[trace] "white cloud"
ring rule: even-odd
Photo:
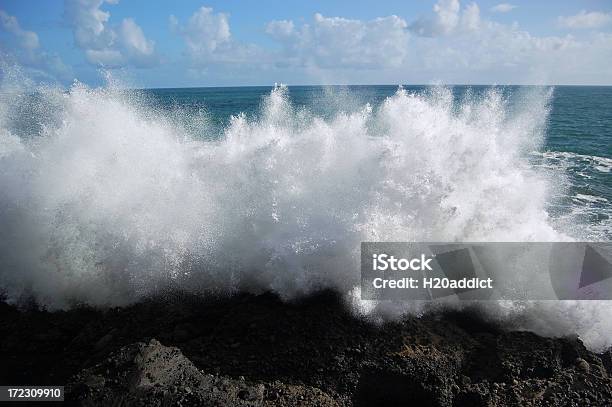
[[[479,6],[475,3],[472,3],[466,7],[461,18],[461,25],[468,31],[475,31],[479,29],[481,23]]]
[[[118,40],[122,47],[125,55],[132,61],[139,61],[140,64],[147,64],[148,60],[154,56],[155,49],[154,43],[146,38],[140,26],[137,25],[134,20],[130,18],[126,18],[121,23],[117,31],[119,33]]]
[[[101,5],[106,1],[102,0],[65,0],[64,9],[65,19],[72,25],[75,42],[80,48],[87,49],[99,49],[104,48],[114,41],[115,33],[106,26],[111,14],[100,9]]]
[[[188,55],[196,66],[204,66],[211,63],[245,62],[254,59],[261,52],[256,46],[234,41],[231,34],[228,15],[224,13],[215,13],[211,7],[201,7],[191,16],[185,24],[181,25],[179,21],[175,16],[171,15],[169,19],[171,29],[185,40]]]
[[[72,79],[72,70],[64,64],[60,57],[41,48],[38,35],[34,32],[23,29],[15,16],[10,15],[3,10],[0,10],[0,30],[9,33],[16,40],[15,43],[10,42],[6,50],[0,43],[0,50],[10,59],[27,68],[30,72],[31,76],[45,80],[58,81],[67,81]]]
[[[189,19],[186,25],[178,30],[184,38],[191,54],[209,54],[213,53],[222,46],[229,44],[231,37],[230,29],[227,15],[223,13],[214,13],[212,8],[206,7],[200,7]],[[175,29],[178,27],[178,21],[175,16],[171,16],[171,23]]]
[[[480,22],[480,9],[476,3],[471,3],[462,10],[459,0],[440,0],[434,5],[433,9],[435,16],[431,17],[419,18],[409,26],[410,30],[417,35],[427,37],[433,37],[445,35],[454,34],[460,31],[472,31],[479,28]]]
[[[117,4],[119,0],[65,0],[64,9],[64,16],[67,22],[71,25],[76,45],[84,50],[86,58],[90,63],[107,67],[116,67],[130,65],[137,67],[147,67],[155,65],[159,61],[155,51],[155,46],[154,42],[146,38],[140,26],[131,18],[124,18],[116,28],[109,25],[110,13],[101,9],[103,4]]]
[[[580,44],[571,36],[561,37],[536,37],[514,25],[506,25],[488,21],[481,21],[479,29],[471,32],[464,31],[452,36],[418,40],[415,45],[421,55],[423,64],[422,68],[434,72],[468,72],[473,75],[479,72],[524,72],[536,70],[542,68],[543,73],[549,71],[561,60],[566,57],[569,51],[579,48]]]
[[[17,20],[17,18],[8,14],[4,10],[0,10],[0,25],[2,29],[14,35],[19,41],[22,47],[29,50],[33,50],[39,47],[38,36],[35,32],[31,31],[27,31],[22,28]]]
[[[596,34],[578,39],[572,36],[534,36],[516,24],[502,24],[482,17],[477,2],[461,3],[457,0],[439,0],[433,8],[431,15],[421,17],[408,24],[401,17],[393,16],[366,21],[316,15],[314,21],[299,25],[290,20],[270,21],[265,31],[281,45],[282,51],[276,58],[276,67],[316,67],[325,69],[324,81],[345,83],[352,80],[371,82],[415,80],[421,82],[439,80],[455,83],[540,83],[544,82],[563,83],[580,83],[580,76],[589,72],[588,83],[604,83],[612,81],[612,72],[607,68],[612,61],[612,43],[609,35]],[[363,68],[372,68],[373,75],[352,72],[363,72]]]
[[[447,33],[453,30],[457,25],[459,21],[459,14],[460,4],[458,0],[441,0],[434,5],[434,11],[437,15],[436,22],[437,22],[437,26],[441,31],[443,33]]]
[[[438,79],[453,83],[543,83],[610,83],[612,79],[612,72],[607,68],[612,60],[612,45],[610,35],[600,33],[579,39],[571,35],[561,36],[535,36],[524,30],[517,24],[502,24],[490,20],[476,19],[474,10],[469,12],[467,7],[460,15],[460,21],[449,35],[439,35],[435,37],[414,37],[411,42],[410,59],[411,64],[403,68],[412,74],[431,79]],[[467,26],[475,27],[470,21],[479,21],[478,27],[468,31]]]
[[[495,13],[507,13],[511,11],[517,7],[518,6],[507,3],[501,3],[491,8],[491,11]]]
[[[383,68],[400,66],[406,57],[408,40],[407,23],[402,19],[394,15],[378,18],[368,21],[349,19],[338,17],[326,17],[317,13],[312,24],[305,24],[297,29],[292,21],[283,20],[269,22],[266,28],[266,32],[283,45],[283,62],[288,62],[323,68]]]
[[[612,22],[612,13],[594,12],[587,12],[583,10],[574,16],[562,16],[558,18],[558,22],[561,27],[572,29],[580,29],[597,28],[602,27]]]
[[[8,32],[12,34],[17,38],[21,45],[24,49],[33,50],[39,47],[39,41],[38,36],[35,32],[29,31],[22,29],[16,17],[12,16],[8,14],[4,11],[0,9],[0,26],[3,30]]]
[[[272,36],[278,38],[285,38],[289,37],[294,33],[295,27],[293,21],[289,20],[275,20],[270,22],[266,26],[266,32]]]

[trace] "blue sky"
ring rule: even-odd
[[[75,79],[93,85],[102,84],[105,70],[134,86],[153,87],[267,85],[277,82],[292,84],[404,84],[437,82],[483,84],[529,83],[574,84],[612,84],[612,5],[609,0],[543,1],[462,1],[458,0],[361,2],[357,1],[178,1],[80,0],[5,0],[0,3],[0,49],[3,66],[17,64],[36,80],[69,84]]]

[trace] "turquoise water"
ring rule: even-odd
[[[568,222],[577,222],[589,224],[594,236],[612,236],[608,226],[612,211],[612,97],[612,87],[559,86],[552,88],[549,117],[545,131],[545,144],[532,154],[533,165],[550,170],[560,181],[563,177],[564,188],[555,195],[548,208],[552,216]],[[226,87],[220,88],[145,89],[144,94],[152,98],[154,104],[168,110],[179,109],[196,114],[204,114],[208,121],[222,134],[222,130],[228,123],[232,115],[243,113],[248,117],[256,118],[261,111],[261,103],[274,87]],[[340,111],[345,112],[357,111],[368,103],[375,108],[397,92],[398,86],[290,86],[288,94],[293,105],[298,109],[303,109],[319,117],[330,118]],[[523,103],[524,95],[532,91],[534,87],[507,86],[498,88],[511,106]],[[483,95],[491,88],[487,86],[455,86],[451,88],[457,102],[469,95]],[[428,91],[426,86],[403,86],[409,92],[422,93]]]

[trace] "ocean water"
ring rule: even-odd
[[[352,86],[348,87],[271,87],[135,90],[113,84],[96,89],[77,83],[69,89],[36,86],[14,73],[3,76],[0,93],[0,288],[11,301],[28,294],[52,309],[83,302],[98,306],[123,305],[168,288],[211,294],[272,291],[289,300],[326,288],[340,291],[356,312],[379,318],[393,318],[406,312],[423,313],[436,304],[382,304],[359,300],[359,250],[361,241],[539,241],[610,240],[611,191],[611,88],[567,87]],[[563,301],[546,303],[486,303],[481,306],[497,318],[521,322],[518,327],[549,335],[578,333],[592,349],[612,345],[612,303]]]
[[[549,101],[550,109],[544,132],[544,140],[541,146],[532,152],[532,165],[549,169],[554,182],[564,183],[550,199],[546,209],[557,223],[568,229],[578,224],[579,236],[586,240],[609,240],[612,236],[611,219],[612,213],[612,110],[612,87],[580,86],[555,86]],[[243,113],[255,119],[259,116],[261,103],[272,91],[273,87],[223,87],[215,88],[148,89],[142,92],[152,98],[152,103],[170,112],[178,107],[194,113],[203,113],[214,125],[213,137],[222,137],[223,129],[229,124],[231,117]],[[356,112],[368,103],[375,108],[397,92],[398,86],[289,86],[288,97],[291,104],[328,119],[342,112]],[[526,95],[533,91],[532,87],[516,86],[496,87],[511,109],[520,109]],[[451,86],[450,90],[457,106],[467,97],[485,97],[491,86]],[[428,86],[403,86],[404,91],[419,94],[426,93]],[[202,137],[211,137],[210,127]]]

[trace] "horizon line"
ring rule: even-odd
[[[136,87],[130,88],[136,90],[153,90],[176,89],[196,89],[207,88],[211,89],[232,88],[274,88],[277,84],[289,87],[366,87],[370,86],[399,87],[433,87],[438,86],[453,87],[457,86],[464,87],[551,87],[612,87],[612,84],[415,84],[326,84],[297,84],[293,85],[279,82],[274,84],[260,85],[213,85],[191,86],[166,86],[144,87]]]

